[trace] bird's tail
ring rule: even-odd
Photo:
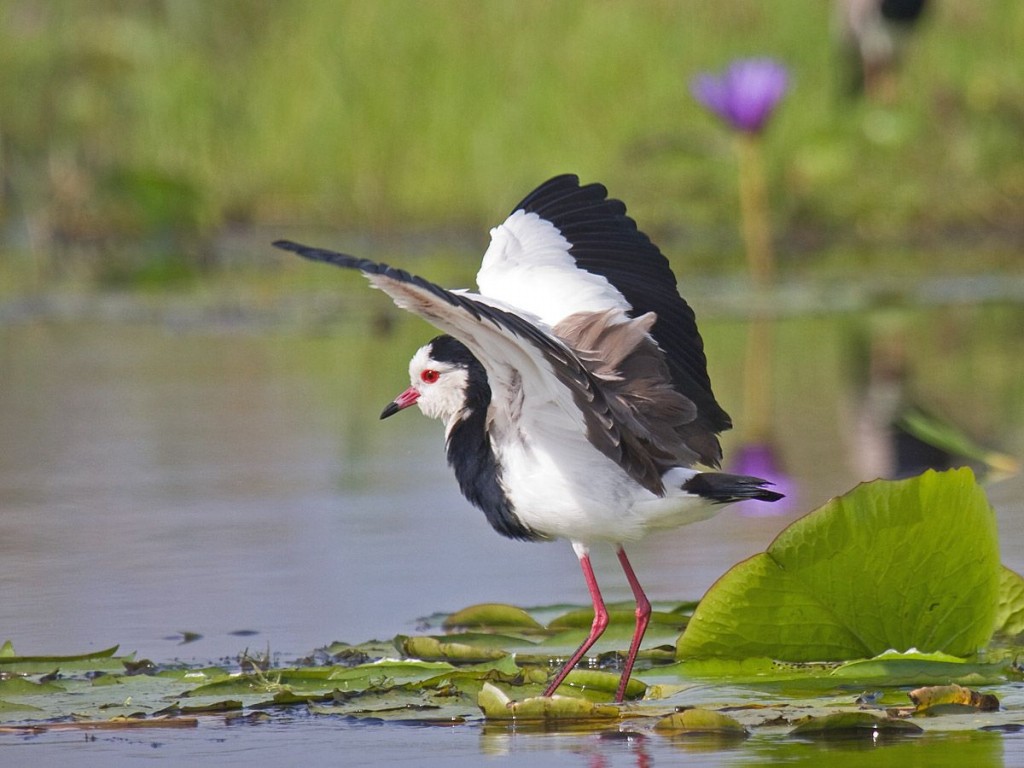
[[[772,483],[761,478],[716,472],[703,472],[692,477],[681,486],[683,490],[716,503],[730,503],[750,499],[773,502],[783,498],[783,494],[767,489]]]

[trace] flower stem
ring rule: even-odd
[[[748,269],[755,286],[760,289],[771,285],[774,279],[775,268],[768,211],[766,190],[759,138],[756,134],[740,133],[738,137],[739,185],[742,231],[746,252]]]

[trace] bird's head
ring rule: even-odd
[[[479,405],[486,407],[490,394],[483,367],[464,344],[448,335],[441,335],[432,340],[417,351],[410,362],[409,372],[412,385],[385,407],[380,418],[386,418],[414,404],[428,417],[441,419],[448,424],[463,417],[467,410]]]

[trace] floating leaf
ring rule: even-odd
[[[328,704],[310,704],[307,709],[310,714],[365,719],[381,720],[409,724],[436,724],[451,725],[465,722],[470,718],[480,718],[479,710],[471,703],[476,697],[455,696],[428,691],[391,690],[391,691],[372,692],[349,699],[344,698]]]
[[[484,648],[473,645],[445,641],[441,639],[429,636],[412,636],[400,640],[401,649],[404,655],[416,659],[437,661],[441,660],[465,663],[481,662],[500,658],[508,654],[505,650],[493,648]]]
[[[454,669],[450,663],[415,660],[397,660],[389,659],[353,667],[281,668],[265,672],[226,675],[209,681],[183,694],[188,697],[207,696],[237,696],[277,694],[283,692],[303,697],[338,690],[344,692],[358,692],[377,687],[393,687],[397,685],[427,680]]]
[[[0,715],[17,712],[17,713],[32,712],[42,712],[42,709],[28,704],[17,702],[11,702],[0,700]]]
[[[171,711],[180,714],[207,714],[225,712],[233,712],[242,710],[243,706],[241,701],[229,699],[224,699],[205,703],[181,706],[175,706]]]
[[[448,616],[443,625],[446,629],[457,627],[474,627],[517,628],[531,630],[539,630],[543,629],[542,625],[523,609],[512,605],[493,603],[488,603],[470,606]]]
[[[36,723],[26,726],[11,726],[4,729],[5,732],[37,733],[50,731],[105,730],[122,730],[176,728],[193,728],[198,726],[198,720],[194,718],[172,717],[147,718],[141,717],[122,717],[118,716],[105,720],[83,720],[75,722],[47,723]]]
[[[873,658],[845,663],[833,670],[830,676],[847,680],[878,680],[887,685],[903,685],[959,681],[974,684],[1003,682],[1006,678],[1005,664],[973,662],[944,653],[897,652],[889,651]]]
[[[996,622],[996,631],[1007,636],[1014,636],[1024,633],[1024,578],[1015,572],[1004,566],[1000,572],[1000,591]]]
[[[474,631],[432,636],[439,642],[446,643],[458,643],[488,649],[498,649],[509,652],[518,649],[531,649],[537,646],[538,642],[535,636],[531,638],[520,634],[515,635],[490,631]],[[397,636],[396,644],[400,651],[406,636]]]
[[[909,692],[908,696],[915,705],[917,714],[946,714],[958,712],[975,711],[991,712],[999,710],[999,700],[994,694],[981,694],[971,689],[955,684],[950,685],[930,686],[919,688]]]
[[[586,699],[562,696],[542,697],[533,697],[518,701],[512,701],[503,691],[488,683],[482,687],[478,700],[478,705],[488,720],[545,721],[577,721],[616,720],[619,716],[619,710],[616,706],[595,703]]]
[[[57,692],[65,692],[65,686],[50,682],[34,682],[21,677],[14,677],[0,681],[0,695],[7,696],[31,696]]]
[[[711,710],[699,708],[692,708],[664,717],[655,724],[655,729],[660,732],[711,735],[741,739],[749,735],[747,730],[735,719],[727,715]]]
[[[56,668],[63,670],[122,670],[124,662],[133,660],[133,655],[115,658],[118,646],[80,655],[55,655],[21,656],[13,654],[13,645],[8,641],[0,651],[0,671],[15,672],[22,674],[44,674],[52,672]]]
[[[588,630],[593,621],[594,613],[592,607],[572,611],[557,617],[547,624],[549,629],[584,628]],[[650,626],[665,626],[678,630],[685,626],[689,618],[686,614],[664,611],[652,611],[650,618]],[[636,624],[635,607],[608,607],[609,624],[621,624],[632,627]]]
[[[617,690],[620,680],[621,674],[595,670],[575,669],[570,672],[562,686],[559,690],[564,693],[569,688],[575,688],[584,691],[588,690],[613,695]],[[624,696],[629,699],[635,699],[643,696],[647,688],[646,684],[635,678],[631,677],[627,684]]]
[[[548,623],[548,628],[552,630],[577,629],[589,630],[594,620],[594,612],[592,608],[578,608],[556,617]],[[622,625],[635,626],[635,608],[623,607],[607,607],[609,625]]]
[[[261,711],[254,711],[249,713],[235,712],[230,712],[225,715],[225,725],[238,725],[245,724],[247,725],[258,724],[271,721],[271,716],[267,712]]]
[[[999,567],[995,520],[984,493],[967,468],[940,473],[932,471],[908,480],[865,483],[792,524],[779,535],[767,551],[736,565],[708,591],[677,644],[677,657],[768,657],[790,661],[841,660],[871,657],[889,649],[939,650],[966,657],[985,645],[994,630],[999,589]]]
[[[120,676],[104,673],[100,673],[92,679],[92,686],[95,687],[113,686],[120,685],[122,682]]]
[[[896,736],[922,733],[921,727],[913,723],[898,719],[877,716],[867,712],[838,712],[837,713],[819,717],[811,717],[802,721],[791,731],[789,735],[807,738],[873,738],[881,735]]]

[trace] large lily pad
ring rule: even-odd
[[[1000,568],[994,514],[969,468],[940,473],[931,471],[910,480],[867,482],[799,520],[782,532],[765,552],[736,565],[708,591],[677,644],[677,657],[772,658],[790,661],[843,660],[872,657],[889,649],[939,651],[959,656],[971,655],[985,645],[993,634],[1000,591]]]

